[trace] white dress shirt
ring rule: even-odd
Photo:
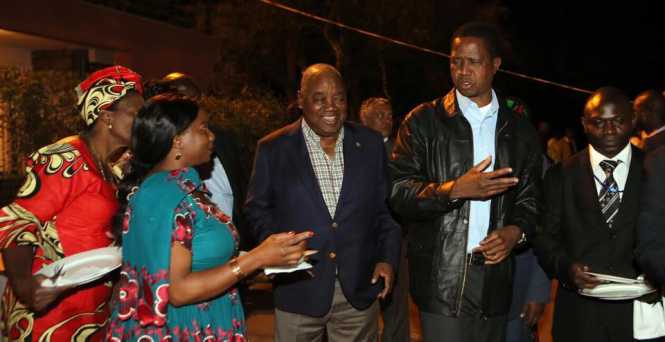
[[[225,170],[218,156],[214,156],[213,159],[213,167],[210,179],[203,180],[211,195],[211,200],[221,211],[232,219],[233,217],[234,197],[232,188]]]
[[[494,170],[495,152],[495,134],[499,108],[499,104],[495,93],[492,89],[492,98],[490,103],[485,106],[480,107],[470,99],[464,96],[456,90],[456,96],[459,107],[462,114],[470,124],[472,130],[473,146],[473,164],[476,165],[491,155],[492,163],[486,168],[484,172],[490,172]],[[471,200],[470,204],[468,224],[468,232],[467,253],[471,253],[487,235],[490,222],[491,204],[491,200]]]
[[[606,175],[600,165],[603,160],[610,160],[619,162],[614,171],[613,176],[618,186],[620,198],[622,198],[630,167],[632,152],[631,144],[629,142],[619,153],[612,158],[609,158],[603,155],[594,149],[593,146],[589,145],[589,150],[590,158],[593,174],[595,179],[594,182],[596,186],[597,193],[599,195],[606,178]]]

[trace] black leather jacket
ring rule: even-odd
[[[473,165],[473,143],[471,127],[459,110],[453,89],[445,97],[417,106],[405,119],[400,127],[391,158],[392,186],[391,205],[402,218],[409,231],[408,243],[409,271],[411,275],[411,293],[418,307],[423,311],[449,316],[458,316],[465,284],[467,267],[465,262],[469,211],[469,201],[451,202],[449,196],[454,180],[466,173]],[[535,230],[540,193],[541,151],[537,133],[530,123],[508,109],[499,95],[500,110],[497,117],[495,168],[511,167],[515,176],[519,177],[519,183],[508,191],[492,199],[489,231],[508,225],[518,225],[528,236]],[[498,264],[486,267],[482,304],[483,315],[489,317],[507,314],[511,301],[512,281],[514,262],[512,256]]]

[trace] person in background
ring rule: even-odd
[[[508,316],[508,323],[506,333],[506,342],[522,342],[533,341],[537,332],[535,327],[545,311],[545,305],[549,302],[551,283],[547,276],[539,265],[531,247],[530,243],[526,243],[515,251],[515,267],[512,302]],[[529,108],[525,102],[516,97],[508,97],[506,101],[507,107],[520,116],[528,120],[533,120]],[[543,171],[547,170],[551,164],[550,159],[542,153]]]
[[[570,158],[574,153],[573,147],[574,149],[573,143],[570,139],[565,133],[567,133],[566,129],[563,130],[559,129],[555,130],[555,134],[547,141],[547,154],[550,159],[555,162],[561,162],[566,160]]]
[[[132,123],[143,102],[141,76],[130,69],[120,66],[112,66],[93,73],[77,87],[79,113],[87,126],[81,134],[63,139],[31,154],[26,160],[26,181],[20,189],[14,202],[0,210],[0,246],[11,288],[3,293],[2,308],[5,325],[4,337],[13,341],[101,341],[110,312],[107,303],[111,296],[112,286],[107,283],[108,278],[80,287],[46,287],[41,284],[46,278],[32,275],[45,266],[68,256],[87,251],[112,245],[115,237],[111,222],[118,207],[115,181],[111,167],[113,154],[129,145]]]
[[[665,96],[659,92],[652,90],[648,90],[643,92],[635,98],[633,108],[638,120],[638,124],[644,131],[645,135],[642,139],[645,154],[650,152],[665,144]]]
[[[410,341],[409,309],[408,298],[408,274],[406,254],[406,248],[405,231],[402,234],[402,246],[399,269],[396,278],[394,288],[390,296],[381,302],[381,307],[383,315],[383,326],[382,341],[386,342],[391,341]],[[359,114],[360,121],[365,126],[381,134],[383,138],[387,158],[390,158],[394,141],[392,136],[393,126],[393,110],[390,102],[387,98],[375,97],[366,99],[362,102]]]

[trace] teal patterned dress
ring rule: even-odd
[[[157,173],[148,177],[131,195],[123,226],[123,263],[118,294],[107,336],[109,341],[224,341],[237,342],[246,341],[244,315],[238,291],[233,287],[221,295],[203,302],[177,307],[170,305],[168,298],[170,255],[172,244],[179,244],[192,252],[192,272],[201,271],[223,265],[236,255],[238,243],[237,232],[229,218],[210,202],[208,193],[193,167],[181,170]]]

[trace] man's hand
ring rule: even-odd
[[[479,246],[473,249],[473,252],[481,252],[485,258],[485,264],[496,264],[504,260],[510,253],[520,239],[522,234],[521,230],[518,226],[510,225],[492,231],[487,237],[480,242]]]
[[[589,267],[580,263],[573,263],[569,271],[569,275],[575,285],[579,289],[591,289],[595,287],[601,283],[601,281],[595,277],[591,275],[584,273],[590,271]]]
[[[545,303],[529,302],[524,305],[520,318],[522,318],[528,326],[533,326],[537,323],[544,312],[545,307]]]
[[[394,276],[393,270],[391,265],[387,263],[383,262],[378,262],[375,267],[372,278],[371,283],[374,284],[378,281],[379,277],[383,278],[384,282],[384,289],[379,293],[378,298],[383,299],[391,292]]]
[[[457,179],[454,184],[450,194],[450,199],[466,199],[483,200],[504,192],[519,182],[518,177],[507,177],[513,170],[510,168],[504,168],[490,172],[483,172],[492,162],[491,156],[488,157],[472,168],[466,173]]]

